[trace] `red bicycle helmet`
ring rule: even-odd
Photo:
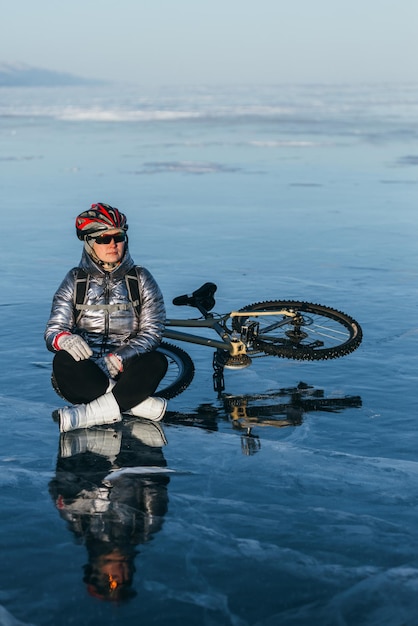
[[[85,211],[78,215],[76,219],[76,231],[77,237],[81,240],[85,240],[89,235],[103,231],[117,229],[128,231],[127,217],[116,208],[104,203],[91,204],[90,210]]]

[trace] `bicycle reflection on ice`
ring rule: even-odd
[[[247,455],[255,454],[261,447],[260,436],[254,433],[254,427],[272,427],[279,428],[302,425],[304,414],[315,411],[319,411],[337,413],[347,408],[358,408],[362,406],[361,396],[325,397],[324,390],[317,389],[301,381],[295,388],[284,388],[264,394],[252,395],[237,395],[221,394],[220,399],[224,406],[220,409],[210,404],[201,405],[194,414],[171,413],[167,412],[165,422],[199,427],[208,430],[218,430],[218,421],[229,421],[234,430],[238,431],[241,436],[241,442],[242,452]]]
[[[160,425],[153,422],[135,419],[125,422],[117,429],[100,427],[69,432],[61,435],[55,478],[50,481],[49,490],[61,517],[65,520],[76,539],[85,545],[88,555],[88,562],[84,567],[84,581],[90,594],[103,600],[118,601],[126,600],[136,595],[132,587],[138,544],[145,544],[162,528],[163,520],[168,508],[167,487],[169,483],[168,471],[162,450],[166,442],[164,432]]]

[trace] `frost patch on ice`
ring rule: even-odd
[[[0,604],[0,626],[35,626],[31,623],[23,622],[17,619],[2,606]]]
[[[305,182],[307,183],[300,182],[296,182],[294,183],[290,183],[290,186],[293,187],[308,187],[313,188],[311,187],[318,188],[323,186],[323,185],[319,183],[313,183]]]
[[[268,140],[264,141],[260,140],[254,140],[249,142],[249,145],[252,145],[258,147],[274,148],[277,147],[312,147],[317,146],[323,144],[310,141],[282,141]]]
[[[176,173],[197,174],[230,173],[240,172],[240,168],[231,167],[220,164],[209,162],[177,161],[171,161],[169,162],[152,162],[144,163],[141,170],[131,172],[129,173],[138,175],[147,174]]]
[[[257,540],[242,538],[237,538],[237,548],[246,558],[263,563],[275,563],[289,575],[296,576],[302,579],[320,577],[322,582],[326,582],[331,584],[337,581],[341,584],[341,580],[349,580],[359,576],[366,577],[376,574],[378,571],[377,567],[366,565],[342,565],[338,563],[325,563],[310,555],[294,549],[277,546],[271,543],[263,543]]]
[[[15,487],[19,484],[29,485],[30,484],[42,489],[47,481],[51,478],[51,472],[38,471],[31,469],[27,470],[19,467],[0,467],[0,487],[11,486]],[[0,622],[0,626],[2,626],[1,621]]]
[[[19,162],[26,161],[39,160],[44,158],[43,156],[39,155],[34,156],[30,155],[31,156],[22,156],[18,157],[14,156],[8,156],[0,157],[0,162]]]
[[[14,413],[19,413],[23,410],[29,411],[34,414],[38,415],[40,411],[44,410],[48,410],[51,408],[48,404],[41,402],[35,402],[13,397],[0,394],[0,407],[3,411],[8,410],[10,416],[10,410]],[[35,365],[35,362],[31,363]]]
[[[417,166],[418,164],[418,155],[405,155],[407,156],[400,157],[397,162],[398,165],[405,166]]]
[[[380,181],[380,183],[385,184],[392,185],[403,185],[401,184],[410,185],[414,185],[418,184],[418,180],[400,180],[384,179]]]
[[[69,107],[60,112],[56,111],[56,118],[65,121],[72,121],[117,122],[124,122],[175,121],[193,119],[201,117],[200,113],[189,111],[159,110],[143,110],[137,111],[133,110],[111,109],[106,110],[98,107],[86,108]]]
[[[334,615],[335,623],[348,624],[364,624],[380,626],[402,626],[415,623],[415,617],[411,622],[411,616],[416,616],[418,612],[418,570],[411,567],[399,567],[369,577],[343,592],[335,596],[323,611],[324,615]],[[329,623],[328,620],[321,623]]]
[[[49,361],[44,361],[46,362],[40,361],[34,361],[29,364],[31,365],[38,368],[45,369],[51,369],[51,362]]]
[[[247,626],[248,623],[236,615],[232,614],[228,605],[228,597],[224,594],[208,589],[204,592],[194,591],[182,591],[178,589],[169,589],[164,585],[155,581],[146,581],[144,585],[147,591],[151,592],[155,592],[177,602],[181,602],[192,605],[212,611],[216,611],[228,617],[228,622],[233,626]]]

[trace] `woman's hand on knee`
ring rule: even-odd
[[[115,379],[123,370],[123,363],[121,358],[115,354],[111,353],[107,355],[98,359],[97,363],[109,378]]]
[[[84,360],[90,358],[93,354],[92,350],[84,339],[78,335],[65,332],[58,335],[54,342],[54,347],[58,350],[64,350],[70,354],[76,361]]]

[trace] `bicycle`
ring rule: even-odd
[[[238,370],[250,366],[254,358],[273,356],[290,359],[308,361],[334,359],[350,354],[360,346],[363,335],[359,323],[345,313],[323,305],[293,300],[274,300],[255,303],[225,314],[211,313],[216,303],[214,296],[217,285],[208,281],[190,295],[182,295],[173,299],[174,306],[187,306],[195,308],[202,314],[200,318],[167,319],[163,338],[209,347],[215,350],[213,357],[213,378],[214,390],[220,393],[224,390],[224,368]],[[182,393],[192,382],[195,370],[193,361],[188,353],[180,347],[163,341],[157,349],[167,357],[169,365],[167,373],[156,392],[160,396],[170,399]],[[197,330],[208,329],[214,331],[218,338],[209,338],[174,328],[185,328]]]

